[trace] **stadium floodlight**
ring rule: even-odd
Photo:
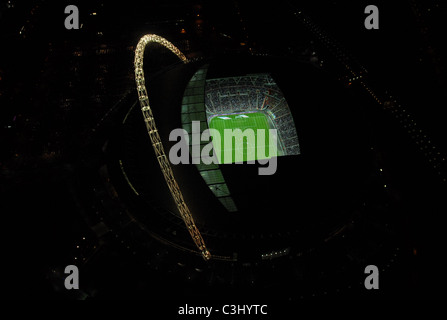
[[[142,37],[139,41],[136,48],[134,64],[135,70],[135,79],[141,108],[148,133],[163,175],[182,218],[194,242],[205,260],[209,260],[211,256],[198,229],[195,224],[190,211],[184,200],[182,193],[178,184],[174,177],[171,165],[165,153],[163,145],[157,129],[152,111],[149,102],[145,80],[143,66],[144,51],[147,45],[151,43],[157,43],[162,45],[176,55],[183,63],[187,63],[188,60],[181,51],[170,42],[162,37],[154,34],[149,34]]]

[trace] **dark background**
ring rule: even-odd
[[[191,54],[213,55],[225,50],[240,50],[241,41],[256,50],[279,56],[300,54],[312,47],[334,65],[328,67],[334,78],[339,77],[336,60],[291,13],[300,9],[318,25],[347,52],[354,66],[368,69],[369,83],[379,92],[393,94],[412,116],[440,153],[438,159],[446,154],[446,130],[444,112],[447,97],[445,29],[442,25],[447,18],[447,5],[441,1],[374,1],[380,12],[380,30],[366,30],[363,25],[367,1],[349,2],[345,1],[273,2],[253,2],[135,1],[108,3],[100,1],[34,1],[0,1],[0,184],[2,227],[2,288],[10,298],[73,298],[55,290],[47,274],[56,266],[68,265],[83,236],[90,240],[91,232],[80,213],[83,209],[73,190],[74,170],[81,157],[85,141],[110,108],[129,90],[135,90],[132,75],[133,51],[129,47],[135,46],[140,36],[151,31],[180,42],[186,39],[191,40]],[[402,283],[411,293],[395,290],[382,297],[387,298],[444,298],[443,259],[445,241],[443,221],[446,191],[444,171],[438,172],[395,120],[389,115],[382,118],[384,131],[376,131],[378,139],[384,144],[392,178],[409,215],[399,217],[399,224],[409,257],[383,283],[386,292],[387,281]],[[81,30],[66,30],[64,9],[67,4],[76,4],[80,10]],[[114,55],[84,59],[73,68],[74,53],[100,50],[102,46],[116,50]],[[108,275],[138,269],[131,264],[114,268],[123,257],[113,257]],[[203,17],[202,30],[197,29],[197,12]],[[134,289],[123,279],[117,282],[128,290]],[[178,30],[184,27],[188,31],[184,39]],[[177,298],[188,296],[184,287]],[[231,36],[231,40],[222,39],[221,33]]]

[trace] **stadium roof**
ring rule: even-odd
[[[175,144],[168,139],[171,130],[186,126],[190,120],[202,120],[206,124],[206,114],[199,106],[204,103],[205,80],[260,73],[269,74],[282,91],[290,109],[299,139],[300,154],[278,157],[276,174],[269,176],[258,176],[258,165],[225,164],[208,168],[187,164],[173,166],[173,171],[188,205],[201,232],[205,238],[215,239],[212,245],[216,251],[230,254],[236,250],[252,252],[254,247],[259,254],[270,247],[286,247],[291,235],[305,238],[303,246],[320,241],[351,217],[354,205],[362,202],[362,191],[372,163],[368,153],[369,139],[367,122],[363,117],[363,106],[339,89],[338,84],[310,64],[262,57],[234,57],[181,66],[167,71],[150,84],[149,95],[161,137],[167,151]],[[120,156],[125,164],[127,176],[142,197],[168,212],[172,219],[176,212],[160,172],[137,108],[135,108],[128,117],[123,129],[133,142],[122,147]],[[236,239],[242,237],[246,239],[245,248],[235,248],[241,244]]]

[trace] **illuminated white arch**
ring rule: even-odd
[[[136,84],[141,108],[146,126],[148,132],[158,161],[166,182],[181,216],[184,221],[189,232],[197,247],[205,260],[209,260],[211,255],[207,248],[199,231],[195,224],[190,211],[183,198],[182,193],[174,176],[172,170],[171,165],[165,153],[162,142],[159,135],[150,106],[145,82],[143,66],[144,51],[147,45],[153,42],[161,44],[175,54],[183,63],[187,63],[188,60],[181,51],[170,42],[162,37],[154,34],[148,34],[141,38],[135,50],[135,58],[134,63]]]

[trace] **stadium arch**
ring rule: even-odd
[[[140,105],[147,131],[151,140],[160,168],[179,212],[195,244],[200,251],[203,258],[208,261],[211,257],[211,254],[207,248],[200,232],[195,224],[193,217],[184,199],[180,188],[174,176],[171,166],[164,150],[163,144],[160,137],[150,105],[144,76],[143,63],[145,49],[149,44],[154,43],[160,44],[173,53],[185,64],[189,61],[182,52],[170,42],[163,37],[153,34],[149,34],[143,36],[138,43],[135,52],[134,66],[135,78]]]

